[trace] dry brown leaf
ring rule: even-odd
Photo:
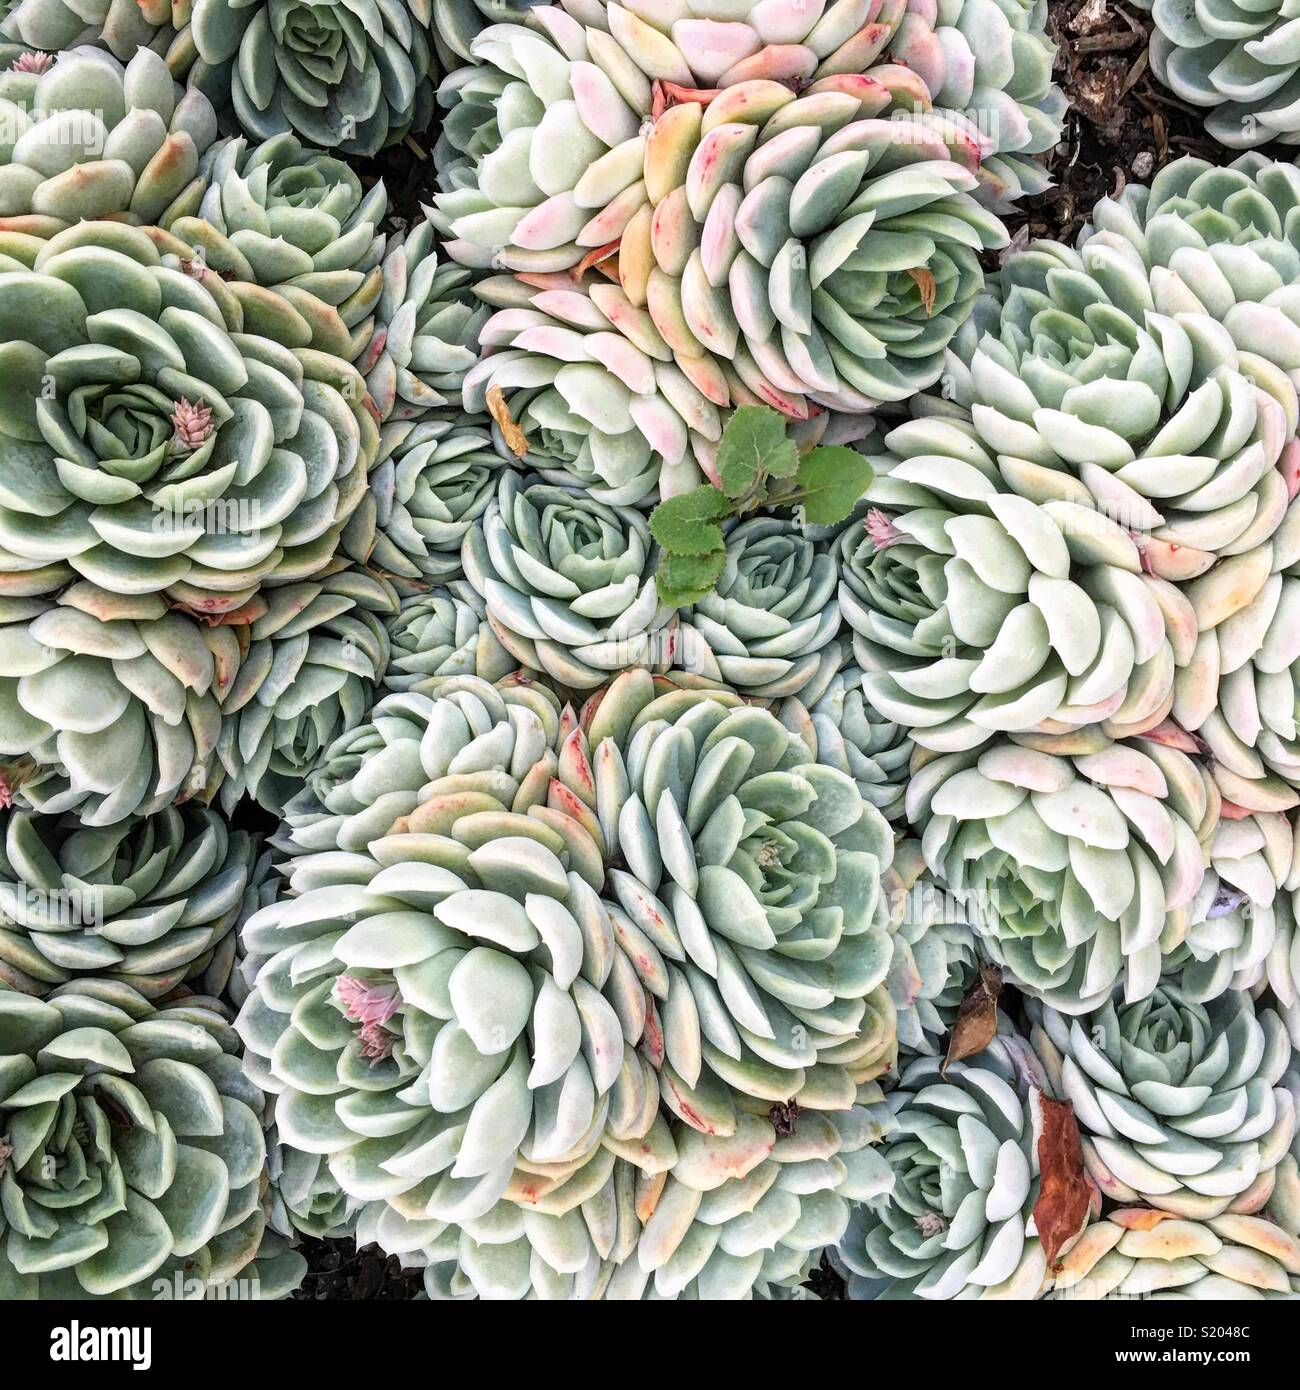
[[[936,297],[936,285],[933,273],[927,268],[909,268],[908,273],[920,290],[923,306],[928,317],[932,313]]]
[[[1042,1129],[1038,1142],[1040,1192],[1033,1210],[1033,1218],[1050,1269],[1054,1266],[1059,1253],[1082,1229],[1088,1217],[1092,1194],[1086,1175],[1078,1125],[1071,1102],[1055,1100],[1040,1092]]]
[[[945,1074],[949,1065],[982,1051],[996,1037],[998,1000],[1002,986],[1002,972],[996,964],[986,962],[981,968],[980,975],[962,1000],[941,1070]]]
[[[486,394],[486,402],[488,410],[493,419],[501,430],[507,445],[515,456],[522,459],[527,455],[529,447],[527,439],[522,430],[512,417],[502,389],[496,385],[489,388]]]

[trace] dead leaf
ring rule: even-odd
[[[500,387],[494,386],[489,388],[486,394],[486,402],[490,415],[501,430],[507,445],[515,456],[522,459],[528,454],[529,445],[523,431],[511,416],[504,392]]]
[[[1092,1194],[1085,1171],[1079,1129],[1071,1102],[1054,1100],[1040,1091],[1042,1130],[1038,1142],[1040,1192],[1033,1210],[1033,1218],[1050,1269],[1055,1265],[1058,1254],[1082,1229],[1088,1217]]]
[[[986,962],[981,968],[980,974],[963,999],[949,1042],[947,1054],[941,1068],[941,1073],[945,1073],[949,1065],[980,1052],[996,1037],[998,1000],[1002,986],[1002,971],[996,964]]]
[[[936,285],[933,273],[926,267],[908,269],[908,273],[920,291],[923,305],[927,317],[932,313],[936,297]]]

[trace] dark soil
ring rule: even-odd
[[[334,1300],[403,1301],[415,1299],[423,1290],[422,1270],[403,1270],[396,1256],[385,1256],[374,1244],[358,1250],[348,1241],[304,1239],[299,1248],[308,1261],[309,1271],[300,1287],[292,1296],[294,1300],[305,1301]]]

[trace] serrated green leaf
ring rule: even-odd
[[[674,607],[685,607],[697,602],[712,590],[725,565],[726,555],[724,548],[702,555],[663,554],[655,579],[660,601]]]
[[[727,499],[712,485],[704,485],[691,491],[665,500],[656,507],[651,516],[650,525],[652,534],[665,551],[695,556],[708,554],[723,547],[723,536],[718,521],[730,514],[731,509]]]
[[[844,446],[827,446],[813,449],[800,461],[797,477],[798,486],[803,495],[804,516],[806,523],[816,525],[832,525],[847,518],[868,487],[875,472],[866,457],[855,450]]]
[[[740,498],[763,474],[779,477],[793,477],[798,467],[798,452],[792,439],[788,438],[785,419],[770,406],[739,406],[726,425],[718,450],[717,465],[723,492],[730,498]]]

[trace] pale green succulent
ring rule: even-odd
[[[175,79],[183,81],[196,56],[189,29],[192,0],[80,0],[74,5],[61,0],[15,0],[0,24],[0,34],[30,49],[60,52],[81,45],[99,45],[125,63],[141,49],[150,49],[163,58]]]
[[[1300,51],[1290,6],[1283,0],[1267,0],[1248,9],[1219,0],[1190,5],[1164,0],[1138,0],[1142,7],[1151,11],[1155,26],[1151,34],[1150,58],[1153,71],[1181,100],[1206,110],[1206,131],[1222,144],[1243,149],[1275,140],[1288,144],[1300,143]]]
[[[383,685],[389,691],[403,691],[416,688],[430,694],[427,683],[457,676],[478,676],[495,683],[517,668],[517,661],[500,645],[487,622],[484,601],[465,580],[452,580],[446,585],[403,599],[400,612],[387,621],[392,653]]]
[[[0,757],[8,760],[0,774],[0,798],[51,815],[73,812],[87,826],[109,826],[135,813],[152,815],[183,796],[202,793],[209,784],[222,719],[220,701],[240,663],[240,645],[235,625],[206,625],[173,608],[158,593],[127,598],[82,581],[64,590],[57,598],[0,597]]]
[[[387,212],[387,196],[382,180],[365,190],[352,168],[332,155],[306,147],[290,133],[252,144],[242,138],[219,141],[204,154],[193,195],[161,217],[162,226],[191,247],[187,270],[214,272],[240,302],[245,332],[261,334],[293,348],[313,348],[352,363],[370,343],[375,329],[385,239],[378,229]]]
[[[512,470],[505,470],[481,519],[465,534],[461,557],[465,576],[485,600],[489,624],[503,647],[524,665],[576,690],[592,689],[620,670],[637,666],[663,670],[673,665],[677,653],[676,610],[659,602],[654,576],[658,555],[643,513],[594,501],[576,490],[523,480]]]
[[[216,752],[225,775],[221,787],[222,805],[228,814],[245,794],[278,813],[316,766],[327,748],[366,719],[389,662],[389,642],[386,624],[399,611],[399,598],[390,583],[362,567],[349,567],[324,578],[268,590],[265,609],[249,624],[247,653],[222,701],[223,726]]]
[[[163,220],[174,201],[195,195],[201,159],[217,136],[216,113],[202,93],[180,88],[160,56],[143,48],[125,66],[99,47],[70,47],[51,65],[40,63],[0,74],[0,217],[24,219],[22,226],[48,236],[86,218],[116,217],[147,224]]]
[[[1189,1219],[1216,1218],[1249,1193],[1256,1211],[1265,1204],[1272,1189],[1272,1171],[1288,1152],[1296,1128],[1295,1104],[1289,1090],[1281,1082],[1291,1060],[1291,1044],[1282,1021],[1270,1008],[1255,1009],[1247,992],[1229,991],[1208,1007],[1188,1002],[1174,985],[1161,985],[1146,999],[1121,1005],[1110,1000],[1094,1013],[1070,1019],[1031,1000],[1028,1008],[1035,1025],[1030,1039],[1058,1095],[1072,1103],[1082,1136],[1084,1163],[1103,1195],[1118,1202],[1141,1202]]]
[[[460,551],[467,535],[490,506],[505,465],[493,446],[488,417],[432,411],[415,420],[393,419],[382,427],[376,464],[372,471],[366,508],[374,508],[374,538],[365,548],[372,566],[391,578],[403,592],[419,591],[428,585],[461,578]]]
[[[844,662],[845,650],[837,638],[842,621],[835,594],[838,569],[827,547],[806,539],[792,520],[760,516],[737,524],[726,536],[726,562],[714,589],[694,605],[680,632],[681,665],[755,699],[796,697],[813,706],[821,699]]]
[[[191,39],[200,61],[191,79],[214,100],[229,103],[239,124],[249,135],[263,140],[292,130],[317,147],[365,157],[427,126],[433,109],[433,78],[438,74],[431,32],[433,16],[430,0],[396,0],[381,5],[371,0],[281,0],[277,3],[236,4],[231,0],[193,0]]]
[[[1157,988],[1165,958],[1186,935],[1189,909],[1205,876],[1204,842],[1212,832],[1218,804],[1207,772],[1188,755],[1150,738],[1114,743],[1095,728],[1078,734],[1015,736],[973,751],[940,755],[917,768],[907,790],[909,817],[920,832],[927,865],[940,884],[970,905],[981,949],[1025,991],[1070,1014],[1086,1013],[1104,1004],[1120,981],[1130,1004],[1147,997]]]
[[[1176,191],[1194,182],[1196,161],[1181,161],[1158,178],[1149,200],[1171,210],[1152,215],[1143,196],[1100,205],[1078,251],[1042,241],[1009,258],[1001,272],[1002,305],[985,309],[949,354],[947,400],[924,405],[931,415],[890,435],[890,447],[904,458],[874,485],[881,506],[874,545],[865,527],[849,573],[850,620],[870,645],[858,652],[874,700],[887,713],[921,724],[914,737],[940,752],[973,744],[983,731],[1031,729],[1044,717],[1068,726],[1105,721],[1116,731],[1141,731],[1161,721],[1176,697],[1201,717],[1216,704],[1218,673],[1209,651],[1269,580],[1295,465],[1290,439],[1299,408],[1291,380],[1294,328],[1268,294],[1297,252],[1281,243],[1204,245],[1224,232],[1212,212],[1182,217]],[[1246,216],[1259,202],[1234,174]],[[1235,304],[1229,284],[1234,274],[1243,290]]]
[[[1220,818],[1209,845],[1210,862],[1203,883],[1191,907],[1186,935],[1166,963],[1166,975],[1176,970],[1180,994],[1191,1003],[1206,1003],[1228,990],[1252,989],[1267,981],[1285,1017],[1294,1012],[1300,975],[1300,946],[1296,940],[1291,894],[1300,884],[1300,865],[1296,858],[1295,831],[1285,815],[1275,812],[1225,817]]]
[[[356,1238],[428,1263],[430,1292],[553,1297],[641,1294],[651,1275],[659,1297],[713,1291],[733,1296],[801,1280],[813,1254],[847,1218],[846,1196],[870,1196],[883,1177],[855,1103],[880,1099],[872,1082],[894,1059],[893,1012],[885,990],[889,937],[877,919],[880,875],[893,850],[889,827],[844,775],[819,763],[769,714],[722,693],[660,685],[645,671],[625,673],[577,718],[539,683],[458,678],[381,700],[371,723],[340,740],[287,814],[291,896],[256,913],[244,929],[250,956],[264,959],[238,1023],[252,1076],[276,1094],[275,1121],[281,1144],[325,1157],[334,1181],[359,1209]]]
[[[439,264],[433,225],[426,220],[404,235],[391,238],[382,265],[382,291],[376,309],[378,328],[360,365],[380,420],[421,420],[431,409],[459,402],[463,380],[478,356],[481,331],[489,312],[470,290],[471,273],[453,264]]]
[[[89,979],[63,985],[44,1002],[13,991],[0,992],[0,1126],[4,1199],[0,1223],[0,1298],[150,1298],[179,1279],[213,1287],[232,1279],[249,1281],[244,1296],[280,1297],[299,1282],[306,1262],[272,1239],[259,1262],[267,1222],[261,1206],[266,1187],[261,1090],[240,1071],[237,1036],[214,1003],[198,999],[157,1007],[126,984]]]
[[[1267,1299],[1295,1299],[1300,1291],[1300,1242],[1293,1233],[1264,1216],[1231,1213],[1205,1220],[1180,1219],[1169,1213],[1141,1207],[1123,1207],[1088,1228],[1052,1269],[1048,1286],[1054,1300],[1193,1299],[1219,1302]]]
[[[942,1068],[937,1057],[919,1057],[905,1065],[897,1088],[886,1097],[894,1121],[881,1150],[893,1174],[892,1190],[856,1210],[836,1255],[848,1272],[849,1297],[940,1300],[987,1297],[1035,1298],[1046,1274],[1046,1259],[1033,1222],[1033,1208],[1038,1195],[1041,1069],[1022,1038],[998,1037],[975,1058]]]
[[[862,689],[862,672],[850,662],[835,673],[821,695],[793,696],[782,702],[776,713],[791,730],[800,735],[821,761],[830,763],[854,778],[861,793],[891,821],[900,821],[904,815],[905,788],[914,744],[905,729],[878,714]]]
[[[499,452],[510,462],[520,457],[548,481],[582,487],[593,499],[615,505],[635,505],[655,495],[672,496],[702,483],[723,431],[720,408],[671,359],[671,354],[648,320],[607,317],[609,287],[592,286],[588,292],[568,287],[537,289],[512,276],[497,276],[478,282],[475,293],[499,309],[482,327],[483,359],[466,375],[463,399],[467,410],[486,411],[489,392],[497,392],[518,433],[508,440],[499,423],[493,432]]]
[[[757,398],[801,419],[824,407],[861,412],[879,400],[900,400],[938,379],[944,349],[984,286],[978,253],[1008,240],[1000,222],[971,198],[977,160],[973,140],[953,123],[932,122],[904,107],[890,119],[873,119],[896,99],[886,82],[855,82],[854,31],[866,20],[866,4],[841,5],[820,31],[825,55],[763,41],[750,25],[682,18],[683,47],[631,7],[574,1],[533,11],[534,28],[498,25],[475,41],[475,58],[515,79],[499,92],[498,142],[461,131],[486,149],[473,172],[461,165],[450,188],[435,199],[453,257],[475,267],[540,273],[570,270],[617,249],[618,283],[593,282],[584,329],[608,322],[632,344],[621,380],[639,396],[649,392],[627,380],[633,366],[644,383],[651,360],[671,361],[698,391],[720,408]],[[774,32],[814,24],[821,9],[788,2],[773,8]],[[807,67],[786,73],[781,64],[807,55]],[[708,100],[677,99],[704,87]]]
[[[184,981],[203,978],[220,956],[229,964],[257,853],[257,842],[245,831],[232,829],[208,808],[192,803],[98,829],[81,825],[74,816],[52,817],[14,810],[2,813],[4,840],[0,852],[0,982],[29,994],[43,995],[74,978],[92,975],[129,985],[149,999],[161,999]]]
[[[378,442],[358,375],[344,361],[316,352],[294,352],[268,338],[241,331],[239,306],[165,264],[144,230],[104,221],[81,223],[32,246],[32,268],[11,257],[0,258],[0,322],[5,370],[0,388],[0,553],[12,583],[21,574],[24,593],[50,592],[77,576],[125,597],[159,594],[209,616],[234,611],[253,598],[263,581],[288,582],[319,572],[331,561],[345,523],[365,492],[367,464]]]

